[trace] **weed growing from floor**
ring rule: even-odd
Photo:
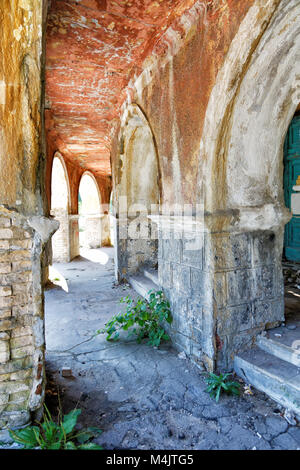
[[[232,374],[228,373],[217,375],[213,373],[208,374],[205,379],[207,386],[206,390],[210,395],[211,397],[215,398],[216,402],[218,402],[220,397],[220,393],[224,392],[229,395],[240,395],[240,383],[233,381],[227,379]]]
[[[113,316],[103,329],[97,330],[96,334],[106,334],[106,340],[111,341],[117,341],[119,338],[119,330],[128,331],[128,336],[135,335],[137,343],[141,343],[144,338],[148,338],[148,344],[154,347],[158,347],[162,341],[166,341],[170,340],[162,325],[164,321],[170,324],[172,323],[171,311],[169,302],[166,300],[162,291],[152,291],[148,291],[149,301],[142,298],[135,300],[127,296],[119,301],[126,304],[126,312]]]
[[[100,429],[92,427],[88,428],[84,431],[77,432],[75,429],[78,417],[81,413],[81,409],[75,409],[62,417],[60,412],[58,420],[58,424],[54,421],[46,405],[44,405],[43,423],[38,422],[36,426],[32,425],[19,430],[9,430],[10,437],[17,443],[22,445],[24,450],[25,449],[61,450],[59,449],[72,450],[101,450],[102,447],[89,441],[98,435],[102,432]]]

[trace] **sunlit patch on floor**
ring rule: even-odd
[[[85,258],[95,263],[99,263],[103,265],[107,264],[109,260],[109,256],[102,250],[97,250],[82,248],[80,251],[80,255]]]
[[[52,266],[50,264],[49,269],[49,280],[54,284],[61,287],[65,292],[69,292],[69,290],[67,282],[64,276],[56,269]]]

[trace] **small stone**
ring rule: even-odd
[[[285,327],[287,327],[287,329],[291,330],[295,330],[297,328],[295,324],[289,324]]]
[[[295,426],[297,425],[297,420],[296,422],[295,416],[292,410],[286,409],[283,416],[290,425]]]
[[[71,369],[67,367],[63,367],[61,371],[62,376],[65,377],[72,377],[72,369]]]
[[[266,424],[268,433],[274,436],[286,432],[288,428],[288,424],[285,419],[279,416],[268,416],[266,420]]]
[[[274,336],[277,337],[281,337],[282,335],[278,333],[275,333]]]
[[[184,351],[183,351],[179,353],[178,356],[179,359],[186,359],[186,355]]]

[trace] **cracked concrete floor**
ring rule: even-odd
[[[264,394],[254,390],[254,395],[243,394],[239,397],[221,397],[219,404],[215,403],[205,391],[205,382],[198,368],[185,359],[180,359],[170,344],[154,349],[145,344],[139,345],[132,341],[107,342],[104,335],[93,337],[95,331],[103,326],[108,319],[122,308],[118,300],[127,294],[136,295],[129,287],[114,286],[113,249],[87,250],[84,258],[79,258],[67,264],[61,263],[53,266],[65,279],[64,287],[68,292],[58,287],[47,289],[45,293],[46,327],[46,356],[47,372],[62,391],[62,405],[65,413],[77,406],[83,410],[79,422],[80,426],[97,426],[104,431],[96,441],[107,449],[180,449],[184,450],[211,449],[300,449],[300,427],[290,426],[280,414],[281,408]],[[65,366],[72,369],[73,378],[62,378],[60,371]]]

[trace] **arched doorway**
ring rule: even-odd
[[[286,206],[290,211],[292,215],[291,220],[285,225],[283,260],[283,270],[285,289],[285,320],[294,324],[299,319],[300,295],[300,284],[299,280],[300,264],[300,105],[299,105],[288,129],[284,145],[284,197]]]
[[[284,191],[285,203],[291,212],[292,214],[292,218],[285,228],[284,253],[285,258],[289,261],[300,263],[300,111],[298,111],[293,118],[288,130],[284,146]]]
[[[79,238],[80,248],[86,249],[93,248],[97,248],[101,247],[101,198],[99,188],[94,176],[89,172],[85,172],[80,181],[78,196],[79,229]]]
[[[120,280],[146,268],[157,271],[158,263],[158,248],[157,225],[150,217],[159,214],[160,198],[160,181],[158,160],[153,133],[146,118],[138,106],[132,105],[127,110],[124,120],[120,142],[120,150],[116,192],[116,197],[118,202],[116,232],[117,245],[116,250],[116,255],[117,278]]]
[[[258,21],[258,1],[249,11],[231,45],[211,95],[206,114],[200,148],[199,169],[199,186],[203,191],[205,199],[205,219],[206,233],[204,263],[204,281],[213,287],[207,290],[201,303],[206,313],[206,326],[210,328],[211,346],[207,352],[215,367],[227,369],[232,366],[236,354],[252,347],[259,333],[280,324],[284,319],[284,285],[282,271],[282,256],[285,224],[289,222],[291,215],[284,201],[283,178],[283,146],[288,127],[299,103],[300,54],[299,49],[299,2],[283,0],[278,8],[274,3],[264,12],[265,18]]]
[[[69,213],[70,201],[70,191],[67,170],[62,156],[58,153],[56,153],[53,159],[51,181],[51,214],[60,224],[59,228],[52,238],[52,258],[53,262],[66,262],[70,261]]]

